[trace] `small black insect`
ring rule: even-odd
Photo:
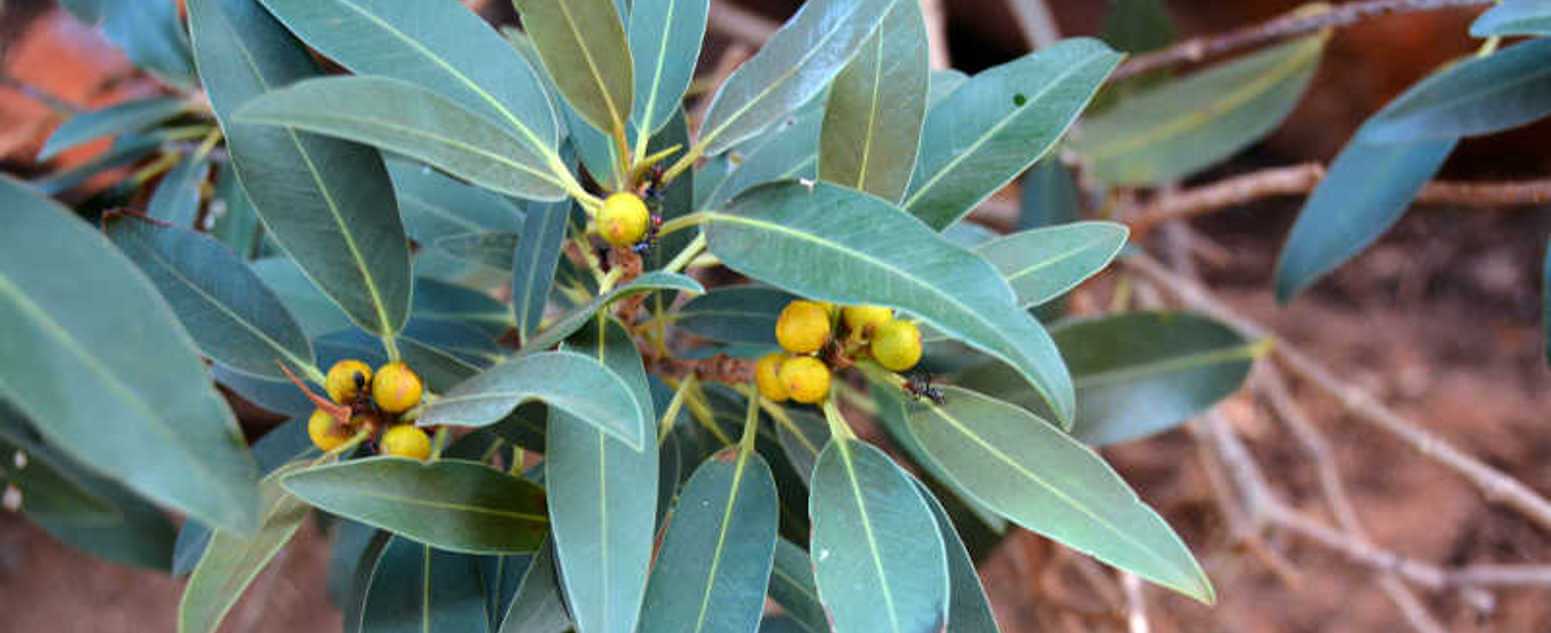
[[[643,256],[650,252],[655,243],[660,228],[663,222],[662,216],[654,213],[651,217],[646,236],[638,243],[632,245],[631,250],[637,254]]]
[[[904,390],[912,396],[918,399],[924,398],[932,400],[936,405],[943,405],[945,401],[945,396],[942,390],[933,385],[933,378],[931,374],[924,371],[917,371],[909,374]]]
[[[664,194],[664,185],[663,181],[665,170],[660,163],[652,166],[648,171],[648,185],[645,191],[645,196],[648,202],[659,202]]]

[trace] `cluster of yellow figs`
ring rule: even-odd
[[[399,416],[420,403],[424,386],[419,376],[403,362],[390,362],[373,371],[368,365],[358,360],[342,360],[332,365],[325,378],[325,390],[334,402],[351,408],[349,423],[343,423],[321,408],[314,411],[308,422],[309,436],[318,448],[328,452],[342,445],[360,432],[376,433],[385,423],[389,425],[381,437],[380,446],[383,453],[423,460],[431,453],[430,439],[424,431],[410,423],[401,421]]]
[[[756,384],[762,395],[778,402],[788,399],[807,404],[822,402],[829,393],[831,378],[830,362],[849,363],[868,355],[878,364],[892,371],[905,371],[916,365],[922,354],[921,333],[912,322],[895,318],[892,309],[876,306],[849,306],[837,311],[833,304],[800,300],[790,302],[779,315],[776,326],[776,337],[784,352],[769,354],[758,360],[755,367]],[[844,332],[837,332],[837,325],[843,326]]]

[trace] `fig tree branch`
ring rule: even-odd
[[[1259,24],[1251,25],[1223,33],[1193,38],[1158,51],[1133,57],[1116,69],[1110,79],[1121,79],[1176,64],[1198,62],[1215,55],[1285,39],[1327,28],[1346,26],[1375,17],[1392,14],[1491,5],[1495,0],[1363,0],[1339,5],[1321,12],[1296,11]]]

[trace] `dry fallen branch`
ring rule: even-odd
[[[1278,341],[1273,355],[1293,374],[1333,396],[1360,419],[1369,422],[1393,435],[1425,457],[1454,471],[1481,490],[1488,500],[1500,502],[1523,514],[1544,529],[1551,529],[1551,503],[1521,482],[1461,451],[1425,429],[1395,412],[1363,391],[1338,378],[1329,370],[1284,341]],[[1123,259],[1125,265],[1168,290],[1189,307],[1226,323],[1252,338],[1276,338],[1267,329],[1224,305],[1197,282],[1173,274],[1151,257],[1138,254]]]
[[[708,29],[744,44],[756,47],[760,46],[778,30],[780,25],[775,21],[729,2],[717,1],[711,3],[708,18]]]
[[[1155,52],[1136,56],[1120,66],[1112,75],[1112,79],[1121,79],[1179,63],[1198,62],[1214,55],[1267,43],[1327,28],[1347,26],[1368,18],[1396,13],[1427,11],[1453,8],[1491,5],[1495,0],[1365,0],[1340,5],[1318,13],[1298,11],[1258,24],[1248,26],[1221,34],[1194,38]]]
[[[1261,199],[1275,196],[1308,194],[1315,189],[1326,171],[1318,162],[1264,169],[1224,179],[1207,185],[1160,194],[1126,214],[1134,233],[1141,235],[1170,220],[1189,218],[1246,204]],[[1525,181],[1459,182],[1436,181],[1424,186],[1412,204],[1437,204],[1488,208],[1551,204],[1551,178]]]

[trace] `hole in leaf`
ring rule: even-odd
[[[1027,99],[1025,95],[1021,93],[1018,93],[1013,96],[1013,101],[1016,106],[1021,107],[1027,103]]]

